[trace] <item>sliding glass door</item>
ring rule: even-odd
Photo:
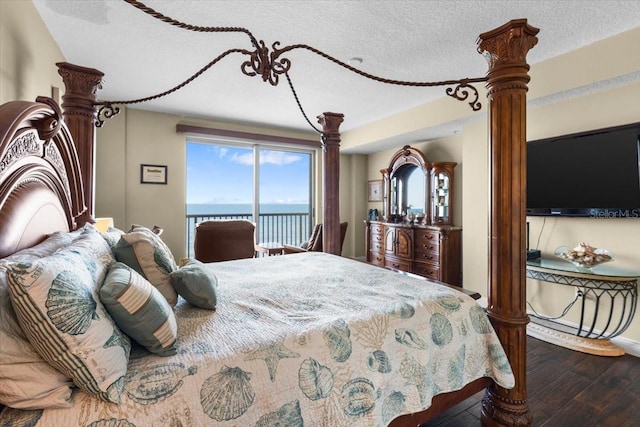
[[[187,253],[192,257],[195,224],[208,219],[248,219],[256,223],[256,242],[274,242],[298,244],[309,236],[313,215],[313,176],[314,150],[262,145],[257,143],[206,142],[189,140],[187,144],[187,195],[186,199],[187,225]]]
[[[271,148],[257,150],[258,158],[257,179],[255,183],[258,187],[256,205],[258,209],[258,215],[260,219],[259,242],[277,242],[293,244],[298,244],[309,237],[310,219],[312,215],[312,153],[308,151],[301,151],[279,150]]]

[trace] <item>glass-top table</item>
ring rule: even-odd
[[[543,257],[526,261],[526,277],[546,282],[576,287],[575,300],[569,304],[568,308],[579,300],[580,304],[580,317],[579,324],[575,329],[555,321],[563,316],[552,318],[536,315],[532,315],[534,323],[541,323],[552,328],[556,328],[560,331],[569,331],[576,338],[583,338],[589,340],[607,340],[623,333],[630,325],[636,310],[638,296],[637,285],[640,274],[639,270],[618,267],[613,263],[606,263],[589,268],[576,267],[572,263],[559,259]],[[583,350],[557,342],[555,343],[566,347]],[[593,354],[603,354],[598,352],[605,350],[597,349]]]
[[[590,268],[578,267],[567,261],[555,258],[546,258],[542,257],[526,261],[527,267],[537,267],[560,272],[600,276],[622,278],[640,278],[640,269],[631,269],[618,267],[612,262],[604,263]]]

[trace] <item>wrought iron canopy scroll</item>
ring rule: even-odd
[[[249,30],[241,27],[207,27],[191,25],[171,18],[155,10],[136,0],[122,0],[154,18],[171,25],[190,31],[211,33],[216,32],[237,32],[247,34],[253,47],[252,50],[237,48],[233,48],[223,52],[184,81],[170,89],[152,96],[130,100],[106,101],[99,101],[94,104],[100,106],[95,126],[101,127],[106,119],[110,118],[119,113],[120,109],[118,105],[136,104],[160,98],[179,90],[189,84],[224,58],[232,54],[239,54],[249,57],[240,66],[242,74],[252,77],[260,76],[263,81],[275,86],[279,84],[281,75],[285,76],[298,106],[307,123],[318,133],[323,133],[311,123],[305,112],[289,75],[292,64],[291,60],[283,55],[294,50],[301,49],[309,51],[344,68],[361,76],[381,83],[404,86],[421,87],[447,86],[445,94],[460,101],[467,101],[472,110],[477,111],[481,109],[478,89],[472,84],[487,81],[486,77],[430,82],[404,81],[385,78],[373,75],[352,66],[326,53],[306,44],[297,44],[281,47],[278,41],[274,42],[269,49],[263,40],[258,41]]]

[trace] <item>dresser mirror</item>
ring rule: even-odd
[[[415,213],[416,217],[425,216],[426,208],[426,202],[427,186],[426,179],[427,177],[422,169],[417,167],[413,167],[407,178],[407,185],[406,183],[407,191],[406,204],[405,208],[407,215]]]
[[[429,216],[428,191],[429,170],[427,162],[422,152],[410,146],[405,146],[394,154],[387,169],[381,170],[385,190],[382,216],[386,221],[397,222],[413,217],[421,219]]]

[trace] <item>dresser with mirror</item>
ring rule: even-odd
[[[421,151],[411,146],[405,146],[393,155],[388,168],[382,169],[383,204],[380,217],[376,220],[366,220],[366,245],[367,261],[372,264],[416,274],[453,285],[462,286],[461,245],[461,228],[453,225],[454,197],[454,176],[455,162],[429,162]]]

